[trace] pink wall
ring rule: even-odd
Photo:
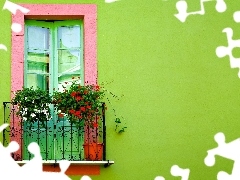
[[[24,19],[50,19],[54,20],[59,19],[83,19],[84,25],[84,49],[85,83],[86,81],[90,84],[96,84],[97,76],[97,64],[96,53],[97,47],[96,43],[97,29],[96,21],[97,17],[96,13],[97,9],[96,5],[90,4],[42,4],[18,4],[30,10],[27,14],[23,14],[21,11],[17,11],[17,13],[12,15],[12,23],[20,23],[23,28],[24,26]],[[11,91],[15,91],[21,89],[23,85],[24,65],[24,30],[22,27],[22,31],[18,33],[12,32],[12,36],[11,67]],[[17,135],[10,140],[16,140],[19,144],[21,141],[21,136]],[[11,124],[20,122],[16,117],[14,123],[12,120]],[[14,132],[21,132],[21,129],[15,129]],[[21,155],[21,149],[17,153]]]
[[[12,23],[19,23],[24,27],[24,19],[84,19],[84,51],[85,73],[85,81],[88,81],[89,84],[96,84],[97,72],[96,49],[97,49],[96,40],[97,31],[96,20],[96,12],[97,8],[96,5],[91,4],[91,5],[86,4],[82,5],[76,4],[67,5],[55,4],[19,4],[22,6],[30,10],[27,14],[23,14],[22,12],[18,11],[16,15],[12,14]],[[23,72],[24,50],[24,29],[19,33],[12,33],[12,52],[11,56],[12,60],[11,73],[11,90],[15,91],[22,88],[23,84]]]

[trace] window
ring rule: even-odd
[[[82,21],[53,21],[49,22],[45,21],[38,21],[26,20],[25,37],[25,47],[24,70],[24,84],[26,87],[37,86],[52,93],[53,89],[61,89],[63,84],[68,81],[68,82],[72,81],[72,77],[80,76],[84,80],[83,48],[82,27]]]
[[[23,27],[27,26],[19,33],[12,32],[11,71],[11,91],[15,91],[22,88],[22,86],[39,86],[42,88],[50,91],[54,88],[61,87],[61,83],[70,80],[72,76],[80,75],[82,79],[81,83],[88,82],[90,85],[96,83],[97,76],[96,51],[97,48],[96,41],[97,28],[96,23],[96,15],[97,7],[93,4],[18,4],[30,10],[27,14],[19,13],[12,15],[12,22],[18,23]],[[70,145],[60,149],[59,142],[62,146],[64,143],[56,140],[55,136],[61,137],[61,133],[54,131],[54,122],[53,124],[49,124],[50,132],[52,127],[53,140],[55,148],[49,143],[53,141],[48,141],[48,147],[52,149],[49,154],[44,154],[45,150],[42,151],[42,155],[45,160],[46,155],[49,159],[61,157],[55,152],[68,151],[72,151],[68,153],[75,153],[75,150],[79,153],[79,149],[66,149],[70,147]],[[16,125],[20,121],[16,118],[11,120],[11,124],[12,130],[17,133],[10,136],[10,141],[16,141],[20,144],[22,144],[22,139],[21,135],[22,129]],[[67,36],[67,31],[71,29],[75,32],[80,31],[78,35],[80,39],[78,46],[75,44],[71,46],[66,45],[63,38]],[[26,141],[30,142],[36,139],[43,142],[45,136],[42,132],[40,137],[35,133],[33,128],[31,132],[26,131],[24,135]],[[28,155],[24,154],[24,147],[21,147],[15,154],[15,159],[19,160],[26,159]],[[28,33],[34,35],[26,39]],[[68,66],[64,65],[64,67],[61,63],[67,64],[67,62],[70,62]],[[72,140],[81,142],[82,140],[78,138],[77,140],[73,139]],[[48,46],[45,40],[49,39]],[[55,125],[61,127],[61,123]],[[41,36],[37,36],[36,33],[41,34]],[[75,61],[76,65],[73,65],[73,61]],[[77,42],[75,38],[75,37],[73,42]],[[41,131],[47,133],[43,129]],[[70,68],[72,70],[67,72]],[[46,37],[41,39],[40,37]]]
[[[24,73],[24,86],[29,87],[33,86],[35,88],[39,87],[42,89],[48,91],[51,95],[54,89],[62,90],[62,86],[66,85],[65,83],[70,84],[73,78],[76,79],[80,76],[80,82],[83,86],[84,73],[83,54],[83,28],[81,20],[49,21],[25,20],[25,40]],[[31,154],[27,151],[27,147],[30,142],[38,142],[41,148],[41,152],[43,159],[49,160],[58,160],[62,159],[75,160],[83,160],[83,150],[82,146],[84,142],[84,126],[82,129],[78,129],[70,125],[66,118],[58,118],[53,111],[53,106],[51,106],[52,110],[52,119],[48,121],[47,128],[40,128],[38,123],[36,123],[30,128],[28,124],[24,126],[23,135],[23,159],[31,159]]]

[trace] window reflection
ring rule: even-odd
[[[49,49],[49,29],[47,28],[33,26],[29,26],[28,29],[27,33],[28,39],[27,38],[28,44],[28,52],[42,53]]]
[[[76,73],[80,74],[80,51],[78,50],[59,50],[58,53],[58,71],[60,74],[69,73]]]
[[[57,44],[58,50],[58,88],[61,92],[63,90],[63,86],[66,87],[70,85],[72,81],[72,78],[77,79],[81,73],[81,69],[84,68],[80,66],[81,62],[81,50],[80,52],[81,44],[80,38],[81,34],[80,31],[80,27],[81,26],[78,25],[74,26],[64,26],[58,27],[58,35],[57,39],[58,45]]]
[[[51,65],[52,71],[54,76],[54,81],[56,81],[58,85],[58,89],[62,90],[62,87],[66,82],[71,83],[73,77],[77,79],[82,72],[81,72],[83,68],[82,63],[81,40],[81,32],[80,25],[73,25],[69,26],[60,26],[57,28],[56,39],[57,44],[54,44],[54,40],[51,46],[51,50],[50,52],[50,40],[55,33],[50,34],[50,29],[38,26],[27,26],[27,57],[26,78],[28,87],[39,87],[45,90],[49,90],[49,80],[50,72],[49,68],[50,68],[49,64],[52,63]],[[50,54],[52,59],[50,60]],[[56,75],[59,77],[55,77]]]
[[[28,35],[27,44],[28,45],[27,52],[27,87],[38,87],[44,90],[48,90],[49,88],[49,83],[48,79],[49,75],[49,29],[47,28],[33,26],[29,26],[28,29],[27,37]]]
[[[77,26],[62,26],[58,28],[58,48],[80,48],[80,26],[76,25]]]

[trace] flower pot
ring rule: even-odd
[[[91,161],[98,160],[102,160],[103,150],[103,143],[94,143],[86,144],[86,142],[83,146],[84,150],[84,156],[85,160],[93,160]]]

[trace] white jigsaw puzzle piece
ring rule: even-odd
[[[20,167],[11,156],[12,153],[17,151],[19,149],[19,145],[17,142],[13,141],[12,142],[11,141],[7,147],[4,147],[2,143],[0,141],[0,163],[1,175],[2,177],[6,177],[6,176],[10,179],[16,179],[16,174],[18,174],[20,171]],[[0,126],[0,133],[10,125],[6,123]],[[15,173],[11,173],[14,171]]]
[[[212,0],[200,0],[200,9],[199,11],[191,12],[187,12],[188,6],[186,1],[184,0],[179,0],[176,4],[176,9],[178,10],[178,14],[173,15],[181,21],[181,22],[185,22],[188,16],[191,15],[201,15],[205,14],[204,2],[214,1]],[[215,8],[219,13],[226,11],[227,7],[226,4],[224,0],[217,0]]]
[[[182,179],[180,180],[188,180],[190,172],[190,169],[183,169],[181,168],[177,165],[173,165],[171,168],[171,173],[172,175],[177,177],[178,176],[182,177]]]
[[[0,126],[0,132],[1,132],[9,126],[10,125],[6,123]]]
[[[153,179],[155,180],[165,180],[165,178],[161,176],[158,176]]]
[[[217,176],[217,179],[220,180],[239,180],[239,176],[237,176],[233,174],[234,175],[229,175],[228,173],[221,171],[220,171]]]
[[[3,10],[6,9],[10,11],[11,13],[16,14],[17,10],[19,10],[23,13],[25,14],[29,12],[30,10],[21,6],[11,2],[7,0],[6,0],[3,7]]]
[[[11,141],[7,147],[5,147],[1,144],[3,143],[0,143],[0,161],[1,177],[8,177],[10,179],[16,179],[18,174],[20,173],[20,167],[11,156],[11,153],[16,152],[19,148],[19,146],[17,142],[13,141],[12,142]]]
[[[205,159],[204,158],[204,163],[208,166],[213,166],[215,163],[215,156],[218,155],[220,156],[234,161],[234,163],[231,176],[225,172],[221,171],[220,171],[217,176],[218,180],[235,180],[239,179],[240,175],[240,170],[239,172],[240,166],[240,157],[239,153],[240,149],[240,138],[237,139],[228,143],[225,142],[225,136],[221,131],[214,136],[214,138],[218,145],[219,146],[215,148],[208,151],[207,150],[207,155]]]
[[[82,176],[83,177],[79,180],[91,180],[91,178],[89,176],[86,175]]]
[[[118,1],[120,0],[105,0],[105,3],[113,3]]]
[[[233,16],[235,22],[238,23],[240,22],[240,11],[236,11]]]
[[[233,68],[239,68],[240,70],[240,58],[235,58],[232,53],[232,50],[236,47],[240,47],[240,39],[236,40],[234,40],[232,39],[233,35],[233,30],[231,28],[227,27],[228,28],[223,29],[223,31],[221,31],[226,33],[228,43],[228,47],[222,46],[217,47],[216,50],[216,55],[220,58],[227,56],[229,56],[230,63],[230,67]],[[240,71],[239,69],[238,77],[240,78]]]
[[[0,49],[2,49],[6,51],[7,51],[7,47],[3,44],[0,44]]]
[[[3,7],[3,10],[6,9],[10,11],[11,13],[15,15],[17,12],[17,10],[21,11],[22,13],[27,14],[30,10],[17,4],[11,2],[7,0],[6,0]],[[11,26],[12,31],[16,33],[20,33],[22,30],[22,25],[18,23],[14,22],[13,22]],[[2,49],[6,50],[6,47],[3,46]]]
[[[30,153],[34,155],[34,156],[29,162],[25,164],[21,167],[23,172],[24,171],[29,172],[33,174],[38,173],[43,171],[42,163],[42,159],[40,151],[40,149],[39,145],[35,142],[31,142],[28,146],[28,150]]]
[[[66,160],[63,160],[59,162],[60,170],[62,171],[58,172],[45,172],[43,171],[42,158],[39,145],[35,142],[30,143],[27,150],[35,156],[27,163],[22,166],[22,167],[18,165],[18,163],[11,157],[11,153],[15,152],[19,149],[19,145],[16,141],[11,141],[7,147],[4,147],[0,141],[0,161],[1,177],[6,177],[11,180],[17,179],[32,180],[37,178],[38,179],[51,180],[55,179],[60,180],[72,180],[65,173],[69,166],[70,166],[70,162]],[[0,126],[0,132],[1,132],[10,125],[8,124],[4,124]],[[88,176],[84,176],[79,180],[90,180],[92,179]]]
[[[59,166],[61,170],[61,173],[65,173],[68,168],[69,168],[70,164],[71,163],[67,160],[62,160],[59,162]]]
[[[190,172],[190,170],[188,169],[183,169],[181,168],[177,165],[173,165],[171,168],[170,173],[171,171],[172,176],[178,177],[179,176],[183,178],[180,180],[188,180]],[[156,176],[154,180],[165,180],[165,178],[161,176]]]

